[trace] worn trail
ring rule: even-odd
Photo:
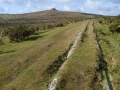
[[[88,26],[86,34],[87,35],[86,39],[87,37],[87,40],[85,44],[89,44],[84,46],[87,46],[92,48],[92,47],[94,48],[90,50],[93,51],[95,50],[97,52],[98,50],[99,56],[98,54],[99,65],[98,65],[101,76],[102,82],[98,82],[102,85],[102,89],[105,90],[114,90],[113,86],[110,80],[110,75],[107,70],[107,63],[105,62],[103,52],[101,47],[99,43],[96,38],[98,37],[94,34],[93,29],[94,31],[94,25],[92,20],[87,27],[87,22],[86,25],[84,25],[82,29],[78,34],[74,42],[74,43],[71,48],[68,52],[67,57],[66,55],[67,60],[63,63],[59,69],[59,70],[52,81],[49,85],[48,90],[55,90],[57,84],[59,79],[61,78],[60,75],[61,74],[63,70],[66,65],[66,63],[70,60],[68,60],[70,56],[71,56],[75,49],[78,44],[78,43],[82,37],[83,32],[86,30],[86,26],[87,28]],[[92,64],[96,61],[94,60],[90,62],[92,63],[90,64]],[[85,88],[87,87],[88,90],[88,88],[90,89],[92,88],[88,86],[85,87],[83,86]],[[94,52],[95,55],[93,57],[96,55],[98,55]],[[81,87],[79,89],[83,87],[81,85]],[[83,83],[84,85],[84,82],[80,82]],[[95,69],[95,67],[92,68]],[[81,75],[80,75],[81,77],[83,76]],[[95,44],[94,42],[95,40]],[[91,75],[93,75],[92,73]]]
[[[87,27],[85,33],[83,34],[82,41],[83,42],[79,43],[71,57],[70,56],[69,61],[66,65],[64,69],[64,70],[61,75],[61,79],[59,81],[57,88],[59,90],[93,90],[93,83],[94,85],[93,81],[95,73],[95,72],[97,65],[96,61],[98,60],[97,54],[96,45],[94,41],[95,40],[95,36],[93,32],[93,28],[92,23],[94,21],[90,21],[86,27]]]
[[[107,70],[107,63],[104,59],[104,57],[102,49],[98,41],[96,40],[95,40],[97,47],[97,49],[99,53],[99,67],[102,80],[102,84],[103,90],[114,90],[113,87],[112,83],[110,79],[111,78],[110,75]],[[97,39],[97,34],[95,35],[96,37]]]
[[[83,32],[85,31],[87,24],[87,22],[80,30],[80,31],[77,36],[72,47],[71,48],[68,52],[67,56],[65,57],[68,59],[72,54],[75,48],[82,37]],[[61,66],[59,69],[59,70],[52,81],[49,85],[48,90],[54,90],[56,87],[58,80],[60,77],[61,76],[59,76],[62,71],[64,68],[68,60],[67,59]]]
[[[44,90],[48,89],[48,85],[54,74],[55,76],[56,71],[52,72],[52,74],[48,72],[46,73],[44,73],[46,70],[52,63],[53,62],[67,50],[71,43],[72,42],[73,42],[76,37],[77,33],[78,33],[80,28],[86,21],[82,21],[77,23],[72,23],[66,26],[62,27],[55,28],[52,30],[46,30],[40,31],[38,35],[33,35],[29,37],[34,40],[28,40],[23,42],[17,43],[9,43],[6,39],[8,37],[2,38],[5,39],[5,43],[5,44],[0,47],[1,50],[0,51],[2,50],[3,54],[0,54],[0,66],[2,67],[0,70],[1,74],[0,75],[0,90],[9,90],[13,89],[20,90],[33,90],[37,89]],[[9,53],[4,53],[4,52],[8,52]],[[61,65],[58,63],[57,63],[57,64]],[[56,70],[56,65],[55,68]]]

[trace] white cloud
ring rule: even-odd
[[[55,0],[56,2],[65,3],[72,1],[70,0]]]
[[[28,8],[23,9],[19,10],[19,14],[28,13],[30,12]]]
[[[81,7],[78,9],[82,12],[84,12],[85,11],[83,7]]]
[[[94,2],[91,0],[87,0],[86,4],[85,2],[85,7],[89,8],[90,9],[95,10],[101,8],[101,4],[100,6],[101,3],[98,1],[94,1]]]
[[[53,8],[55,8],[59,10],[70,11],[75,11],[86,12],[99,14],[112,15],[116,15],[120,14],[119,12],[120,10],[120,0],[0,0],[0,8],[1,6],[0,10],[1,12],[12,13],[10,12],[19,13],[16,11],[24,12],[24,13],[28,12],[39,11],[45,10]],[[8,7],[10,8],[8,9],[7,7],[5,10],[5,6]]]
[[[12,5],[10,4],[14,4],[16,0],[1,0],[2,3]]]
[[[0,12],[4,12],[4,10],[1,6],[0,8]]]
[[[26,7],[31,7],[31,2],[29,0],[26,4]]]
[[[3,7],[5,8],[0,7],[0,13],[3,13],[9,10],[7,7]]]
[[[108,2],[112,2],[110,3],[114,2],[112,3],[118,3],[116,4],[120,3],[120,0],[105,0]]]
[[[3,9],[6,11],[10,10],[6,7]]]
[[[35,5],[31,4],[30,7],[28,7],[29,5],[28,3],[28,6],[21,8],[19,11],[19,13],[23,13],[34,12],[41,11],[48,10],[56,6],[54,5],[56,4],[48,4],[50,5],[46,4],[40,4],[42,5],[39,4]],[[33,9],[33,7],[34,7],[34,8]]]
[[[68,6],[64,5],[63,8],[64,11],[71,11],[71,8]]]
[[[104,2],[101,0],[102,1],[94,0],[95,1],[91,0],[87,0],[84,5],[85,11],[85,12],[90,13],[98,14],[107,15],[117,15],[119,14],[118,10],[119,12],[120,10],[118,6],[120,5],[113,3],[109,2],[109,3]]]

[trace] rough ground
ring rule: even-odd
[[[32,36],[30,37],[31,41],[27,40],[19,43],[9,43],[6,38],[6,40],[5,44],[2,46],[0,46],[0,86],[0,90],[42,90],[47,90],[49,84],[53,78],[56,72],[48,73],[49,72],[44,73],[49,66],[52,65],[53,62],[58,59],[58,57],[68,50],[70,45],[71,44],[73,43],[76,37],[76,36],[80,30],[80,28],[88,21],[81,21],[83,22],[73,23],[68,25],[64,27],[61,27],[50,30],[41,31],[39,35]]]
[[[50,30],[41,31],[39,35],[37,36],[31,36],[31,39],[36,38],[35,40],[20,42],[22,43],[12,43],[12,44],[8,42],[2,46],[0,46],[0,90],[54,90],[105,90],[113,90],[113,86],[111,82],[111,78],[112,78],[111,74],[107,71],[107,63],[104,59],[104,53],[102,49],[105,51],[105,47],[101,48],[102,44],[97,41],[96,38],[97,38],[94,32],[94,27],[93,22],[92,20],[88,22],[87,20],[76,23],[69,24],[68,26],[57,28]],[[113,60],[113,64],[116,64],[115,60],[111,59]]]
[[[66,57],[67,59],[61,66],[59,69],[59,70],[50,84],[48,88],[48,90],[54,90],[55,89],[58,82],[58,79],[60,79],[60,75],[61,73],[68,61],[68,59],[72,54],[80,41],[82,39],[82,35],[86,29],[87,22],[85,25],[81,27],[80,31],[76,37],[76,38],[74,42],[74,43],[68,52]]]
[[[97,61],[98,59],[97,46],[95,42],[95,36],[93,32],[93,21],[90,21],[86,27],[87,27],[87,29],[83,36],[82,40],[83,41],[79,43],[73,54],[73,56],[72,54],[68,60],[68,62],[65,67],[65,68],[62,73],[61,75],[61,79],[60,79],[58,84],[57,86],[57,90],[93,90],[94,84],[94,78],[96,70],[97,66],[98,68]],[[98,89],[96,90],[101,90],[101,86],[102,85],[98,84],[95,87]]]

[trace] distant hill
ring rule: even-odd
[[[29,13],[21,14],[0,14],[0,18],[3,22],[12,23],[33,23],[37,22],[35,23],[42,22],[49,22],[54,21],[52,22],[56,21],[71,20],[83,19],[88,18],[94,18],[99,16],[103,16],[102,15],[98,15],[85,13],[76,12],[60,11],[54,8],[51,8],[53,9],[42,11]]]

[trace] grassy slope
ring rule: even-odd
[[[16,23],[16,24],[21,23],[27,23],[25,24],[29,23],[30,24],[35,23],[50,22],[50,23],[53,22],[51,23],[56,22],[66,22],[70,21],[69,22],[77,20],[81,20],[81,19],[83,20],[89,18],[94,18],[98,16],[99,18],[99,15],[85,14],[86,13],[74,12],[62,11],[50,10],[46,10],[44,11],[38,12],[34,12],[22,14],[0,14],[0,19],[2,24],[4,25],[4,24],[8,25],[12,25]]]
[[[93,90],[92,86],[93,87],[94,87],[93,85],[93,81],[97,65],[96,61],[98,58],[97,56],[96,45],[94,41],[95,39],[93,32],[92,22],[90,22],[87,27],[88,28],[84,36],[84,41],[79,44],[75,50],[73,54],[69,59],[69,61],[65,68],[63,73],[60,75],[62,75],[62,79],[61,79],[59,84],[58,86],[58,90]],[[100,89],[100,90],[102,89],[98,86],[99,89],[97,89],[98,90]],[[95,87],[97,88],[97,86]]]
[[[63,19],[62,18],[66,19],[68,17],[72,18],[73,17],[74,18],[79,17],[83,17],[87,18],[90,17],[94,17],[95,15],[90,14],[92,15],[88,14],[84,14],[77,12],[72,12],[62,11],[50,10],[46,10],[44,11],[38,12],[34,12],[22,14],[0,14],[0,18],[5,19],[17,19],[21,18],[22,19],[26,19],[31,20],[29,19],[34,19],[38,20],[38,18],[41,20],[45,19],[45,20],[49,19],[47,20],[53,19],[53,18],[58,20],[59,18]]]
[[[119,68],[120,62],[120,55],[119,57],[120,51],[120,41],[119,43],[120,39],[120,36],[117,34],[111,34],[107,25],[103,23],[103,24],[96,23],[98,24],[96,24],[97,28],[96,26],[98,37],[99,42],[103,51],[104,56],[104,60],[107,62],[107,66],[108,72],[112,75],[108,75],[113,77],[111,78],[110,78],[113,83],[113,85],[114,89],[119,90],[120,90],[120,69],[119,71],[120,66]]]
[[[49,83],[49,82],[53,76],[49,77],[44,77],[42,74],[47,67],[55,60],[57,59],[59,55],[63,54],[68,48],[69,46],[74,40],[76,36],[79,31],[81,25],[87,22],[85,21],[83,22],[81,22],[73,24],[69,24],[68,26],[60,28],[56,28],[53,30],[48,30],[40,32],[40,35],[35,36],[31,36],[31,39],[35,39],[37,40],[26,41],[28,40],[18,43],[9,43],[7,39],[5,39],[5,44],[2,46],[0,46],[0,89],[5,90],[9,90],[13,89],[14,90],[47,90],[47,86]]]

